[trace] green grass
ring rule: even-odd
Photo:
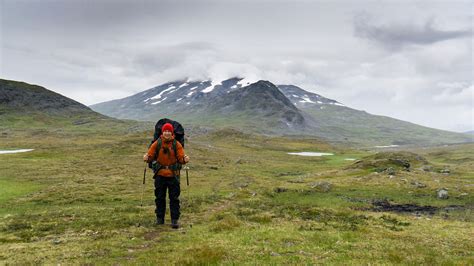
[[[152,179],[149,171],[144,196],[144,207],[139,207],[144,164],[141,160],[153,132],[140,130],[147,125],[108,121],[108,125],[95,124],[85,125],[64,124],[62,129],[53,129],[37,124],[32,130],[1,127],[0,148],[31,148],[35,151],[20,154],[0,155],[0,264],[130,264],[134,265],[179,264],[467,264],[473,264],[474,247],[470,238],[473,234],[474,157],[472,144],[412,150],[426,158],[434,170],[428,173],[416,167],[409,172],[400,171],[391,179],[387,173],[376,173],[371,169],[351,169],[345,158],[365,159],[374,156],[372,152],[328,144],[318,139],[273,137],[247,134],[228,129],[203,133],[199,130],[190,130],[186,150],[191,157],[190,186],[186,186],[184,172],[181,178],[182,228],[178,230],[169,229],[169,213],[165,226],[154,226],[154,208]],[[455,204],[463,208],[429,214],[371,212],[372,200],[386,199],[395,204],[427,205],[444,208]],[[286,153],[300,151],[332,152],[335,156],[313,157],[292,156]],[[451,196],[446,200],[436,199],[436,188],[447,187]],[[319,182],[329,182],[332,186],[326,191],[313,187]],[[446,167],[452,170],[448,175],[435,171]],[[413,185],[414,180],[427,186],[420,188]]]
[[[0,179],[0,204],[3,204],[7,202],[11,199],[26,195],[31,192],[35,191],[41,188],[41,186],[37,184],[34,184],[30,182],[21,182],[8,180],[4,179]]]

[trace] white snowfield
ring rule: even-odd
[[[257,79],[245,78],[244,78],[237,82],[237,85],[241,85],[241,87],[244,87],[249,85],[258,81]]]
[[[32,151],[35,149],[20,149],[18,150],[0,150],[0,154],[7,154],[20,153]]]
[[[305,95],[301,97],[302,100],[298,102],[304,103],[306,102],[309,103],[315,103],[314,101],[310,100],[309,96],[307,95]]]
[[[397,147],[400,145],[389,145],[385,146],[373,146],[376,148],[388,148]]]
[[[221,85],[221,82],[219,82],[211,81],[211,85],[202,90],[201,92],[206,93],[208,93],[214,90],[214,89],[217,85]]]
[[[287,153],[291,155],[308,156],[327,156],[334,155],[333,153],[329,153],[315,152],[297,152],[293,153]]]
[[[338,102],[331,102],[325,103],[319,100],[316,101],[316,102],[312,100],[311,99],[307,94],[305,94],[301,96],[294,94],[291,95],[295,98],[297,98],[301,99],[297,102],[301,103],[305,103],[320,104],[325,104],[341,106],[346,107],[345,105]],[[320,96],[318,95],[314,96],[317,98],[320,98]],[[295,102],[294,104],[296,104]]]

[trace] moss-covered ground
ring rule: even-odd
[[[188,187],[184,171],[181,177],[181,229],[170,229],[168,214],[165,225],[155,226],[152,176],[149,170],[144,190],[144,206],[140,207],[144,166],[141,159],[148,146],[152,131],[143,131],[131,122],[123,122],[118,126],[111,122],[110,126],[83,125],[71,126],[63,130],[38,129],[10,130],[4,128],[0,137],[0,149],[29,148],[32,152],[0,155],[0,264],[119,264],[123,265],[190,264],[381,264],[474,265],[474,213],[474,144],[469,144],[410,150],[426,159],[429,165],[413,164],[409,171],[396,168],[394,173],[362,167],[350,167],[357,162],[345,159],[372,160],[375,152],[331,145],[316,139],[273,137],[245,134],[230,130],[189,130],[186,152],[191,156]],[[418,211],[396,212],[374,208],[377,201],[420,207]],[[286,154],[301,151],[331,152],[334,156],[304,157]],[[448,189],[449,199],[437,199],[436,189]]]

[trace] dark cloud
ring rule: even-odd
[[[371,16],[366,13],[360,13],[354,17],[353,25],[354,29],[354,35],[357,37],[367,39],[389,49],[400,49],[408,45],[427,45],[448,40],[468,37],[472,35],[471,29],[453,30],[443,30],[435,28],[435,19],[433,18],[429,19],[420,25],[412,24],[376,24]]]

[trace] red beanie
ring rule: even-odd
[[[171,131],[174,135],[174,130],[173,125],[169,123],[165,123],[162,127],[162,132],[167,131],[165,130]]]

